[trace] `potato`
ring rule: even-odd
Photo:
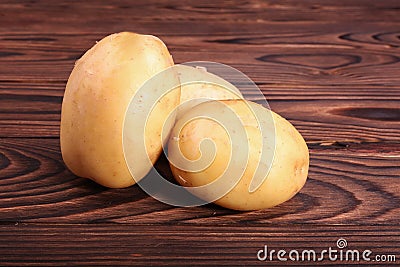
[[[179,184],[188,188],[190,192],[203,199],[214,202],[221,206],[236,210],[258,210],[272,207],[286,201],[295,195],[304,185],[308,175],[309,155],[307,145],[298,131],[286,120],[277,114],[257,104],[244,100],[226,100],[222,101],[210,101],[197,105],[177,121],[172,131],[168,146],[168,156],[173,175]]]
[[[152,76],[168,68],[174,64],[165,44],[157,37],[126,32],[122,32],[105,37],[84,54],[76,63],[67,83],[62,105],[60,139],[62,155],[65,163],[72,172],[79,176],[91,179],[104,186],[114,188],[120,188],[130,186],[147,174],[162,151],[161,133],[163,125],[170,113],[179,104],[180,88],[171,91],[156,103],[146,126],[146,153],[137,148],[143,137],[131,137],[139,139],[128,144],[128,149],[139,158],[135,166],[135,177],[132,177],[125,160],[123,146],[123,128],[126,111],[131,100],[135,97],[144,102],[160,88],[152,88],[138,96],[138,89]],[[136,103],[137,117],[146,116],[140,105]],[[131,118],[127,122],[131,127],[135,127],[135,122]],[[149,165],[143,159],[150,161]]]
[[[218,100],[239,99],[243,99],[241,92],[233,85],[227,81],[220,77],[209,72],[207,72],[206,68],[201,67],[199,68],[184,68],[185,73],[185,77],[188,76],[190,77],[191,81],[198,81],[196,82],[188,82],[182,81],[181,88],[181,93],[180,104],[178,110],[177,118],[179,118],[188,111],[195,106],[203,102],[210,100]]]

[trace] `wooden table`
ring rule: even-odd
[[[336,242],[341,237],[347,241],[347,250],[372,250],[371,261],[378,255],[395,255],[397,266],[400,262],[400,1],[325,0],[295,1],[177,1],[84,1],[72,3],[65,1],[21,1],[1,0],[0,8],[0,265],[46,265],[50,266],[101,265],[183,265],[216,265],[317,264],[310,261],[279,260],[260,262],[256,253],[267,245],[269,250],[298,250],[313,249],[319,252],[330,247],[338,249]],[[59,139],[60,108],[66,82],[76,60],[98,40],[107,35],[118,31],[130,31],[158,35],[168,46],[176,63],[197,60],[215,61],[233,66],[251,77],[264,93],[272,108],[292,122],[304,136],[310,149],[311,162],[308,181],[299,194],[289,201],[272,209],[252,212],[237,212],[210,205],[193,208],[172,207],[152,199],[136,186],[124,189],[106,189],[90,181],[75,176],[65,168],[60,154]],[[326,257],[320,264],[344,264],[344,261],[331,261]],[[350,264],[389,264],[361,260]],[[252,92],[244,92],[247,98],[252,99]]]

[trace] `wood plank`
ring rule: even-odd
[[[286,94],[283,98],[277,91],[275,96],[270,95],[266,89],[264,93],[272,109],[286,118],[296,126],[308,142],[312,143],[331,142],[375,142],[379,141],[400,142],[400,116],[399,99],[357,100],[357,92],[353,99],[329,99],[325,97],[314,99],[308,95],[304,96],[299,91],[294,98],[290,99],[290,92],[295,90],[280,90]],[[0,137],[53,137],[58,138],[59,132],[62,96],[62,89],[58,86],[53,87],[45,86],[37,90],[15,89],[11,92],[9,88],[3,93],[0,85]],[[245,98],[258,102],[260,97],[253,97],[253,92],[245,93]],[[392,93],[400,97],[400,91]]]
[[[56,2],[47,0],[35,2],[25,1],[20,2],[6,1],[1,3],[0,10],[5,10],[9,12],[3,12],[0,21],[2,25],[7,25],[9,30],[22,29],[21,25],[29,25],[29,28],[39,32],[43,29],[43,25],[51,29],[76,31],[78,29],[92,30],[97,29],[99,25],[109,29],[120,27],[119,25],[125,25],[134,23],[138,25],[148,26],[152,24],[160,26],[171,21],[182,21],[201,22],[213,20],[218,22],[217,28],[222,24],[230,24],[240,22],[240,28],[249,21],[282,21],[292,23],[298,21],[318,22],[331,21],[348,21],[353,23],[369,21],[377,23],[399,21],[398,11],[399,5],[398,1],[364,1],[360,0],[343,3],[331,0],[322,4],[318,1],[274,1],[262,2],[254,0],[233,2],[229,1],[217,2],[208,0],[201,3],[189,1],[153,1],[151,5],[141,1],[132,2],[128,0],[116,2],[88,1],[78,5]],[[185,22],[179,29],[185,28],[188,26]],[[85,23],[82,23],[82,18],[85,18]],[[197,27],[191,29],[196,31]],[[375,15],[379,12],[380,16]]]
[[[337,143],[321,145],[310,145],[311,158],[309,179],[302,191],[290,201],[271,209],[261,211],[245,212],[230,211],[214,205],[191,208],[172,207],[157,201],[148,196],[137,186],[124,189],[106,189],[88,180],[77,177],[65,169],[60,155],[58,139],[17,139],[8,138],[0,140],[0,222],[12,222],[97,223],[112,222],[128,224],[166,224],[183,223],[192,225],[213,224],[246,224],[259,225],[284,223],[289,224],[342,224],[346,225],[356,223],[360,225],[380,224],[384,225],[395,224],[400,220],[400,186],[398,182],[400,178],[400,143]],[[158,161],[157,169],[168,178],[169,168],[165,158]]]
[[[215,61],[231,65],[246,73],[259,84],[278,85],[325,85],[335,86],[364,85],[385,87],[398,85],[399,77],[395,74],[398,67],[400,54],[397,48],[400,44],[397,24],[364,26],[350,29],[344,24],[324,24],[320,25],[299,23],[283,33],[279,30],[288,26],[284,24],[276,25],[264,25],[263,33],[246,33],[234,31],[221,37],[221,32],[215,31],[197,34],[190,31],[176,34],[145,31],[159,36],[166,42],[177,63],[199,60]],[[0,40],[3,44],[0,60],[7,64],[0,69],[1,81],[32,81],[41,82],[45,81],[65,83],[76,59],[77,59],[98,40],[116,30],[93,33],[60,33],[48,32],[39,34],[30,32],[20,33],[3,33]],[[203,25],[204,29],[208,29],[210,25]],[[247,26],[251,27],[258,25],[254,23]],[[129,30],[122,27],[120,30]]]
[[[400,241],[400,229],[387,226],[366,226],[361,229],[357,226],[313,225],[249,226],[224,226],[220,225],[198,226],[183,226],[177,225],[171,226],[102,224],[98,225],[28,224],[18,224],[16,225],[0,225],[0,235],[2,239],[0,246],[0,259],[3,266],[72,266],[90,265],[115,266],[125,265],[134,266],[216,266],[248,266],[269,264],[300,265],[315,265],[314,261],[291,261],[286,254],[288,261],[282,262],[278,260],[275,253],[272,261],[268,260],[262,262],[257,259],[257,253],[267,245],[269,250],[284,250],[288,253],[292,250],[300,251],[313,250],[320,256],[322,250],[331,248],[338,250],[336,261],[329,260],[328,253],[318,265],[350,264],[370,266],[381,264],[375,261],[376,255],[396,255],[396,262],[387,262],[382,264],[397,263],[399,259],[400,249],[398,245]],[[348,250],[357,250],[360,254],[360,261],[340,261],[340,249],[344,254]],[[339,249],[336,243],[339,238],[346,239],[347,247]],[[364,250],[371,250],[370,261],[365,261],[361,256]]]

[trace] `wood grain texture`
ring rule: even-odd
[[[268,210],[249,212],[239,212],[227,210],[214,205],[192,208],[173,207],[161,203],[148,196],[137,186],[124,189],[107,189],[97,185],[89,180],[76,177],[65,168],[59,150],[59,139],[16,139],[8,138],[3,140],[0,146],[1,166],[0,174],[3,178],[0,182],[0,222],[8,223],[21,222],[83,223],[104,222],[147,224],[181,223],[188,224],[271,224],[287,223],[316,224],[324,223],[337,224],[350,224],[356,222],[361,225],[378,224],[397,224],[400,219],[400,184],[398,183],[400,163],[400,144],[395,143],[363,144],[340,143],[324,145],[310,145],[311,162],[308,182],[301,192],[290,201]],[[157,165],[159,172],[164,175],[168,175],[169,166],[165,159],[160,159]]]
[[[397,251],[400,240],[400,230],[387,226],[380,227],[372,226],[367,226],[360,230],[358,226],[336,226],[324,227],[306,226],[302,227],[282,226],[277,227],[247,226],[234,227],[226,226],[215,228],[214,225],[208,226],[141,226],[108,224],[86,225],[31,225],[19,224],[8,226],[0,226],[0,234],[5,242],[0,245],[0,258],[5,258],[4,264],[12,266],[30,265],[51,266],[91,266],[95,265],[108,266],[122,265],[127,266],[208,266],[291,265],[315,265],[317,262],[294,262],[289,260],[285,262],[278,261],[275,254],[274,260],[262,262],[257,260],[257,252],[266,245],[271,249],[295,250],[300,251],[312,249],[319,252],[330,247],[337,250],[336,241],[340,238],[346,238],[349,249],[363,251],[368,249],[372,251],[370,262],[361,260],[352,264],[366,264],[370,266],[389,265],[390,262],[382,263],[372,262],[376,255],[391,255]],[[324,260],[317,263],[320,265],[344,265],[346,261],[331,261],[326,256]]]
[[[0,266],[137,265],[210,266],[277,265],[282,262],[258,262],[256,252],[266,244],[272,249],[328,249],[341,237],[346,238],[351,249],[371,249],[375,254],[395,254],[400,262],[400,44],[400,2],[396,0],[302,1],[291,0],[201,1],[175,0],[129,1],[62,1],[40,0],[20,1],[2,0],[0,7]],[[61,104],[66,82],[76,60],[99,39],[112,32],[129,31],[158,35],[168,46],[176,63],[199,60],[215,61],[233,66],[248,75],[257,84],[273,110],[281,114],[297,127],[307,141],[311,157],[309,179],[302,191],[288,202],[268,210],[248,212],[229,211],[212,204],[194,208],[171,207],[148,197],[137,185],[124,189],[107,189],[72,174],[63,164],[59,146],[59,125]],[[156,166],[163,175],[170,176],[166,159],[161,157]],[[242,89],[246,99],[261,101],[254,90]],[[386,264],[362,261],[346,263],[381,266]],[[344,264],[325,259],[321,264],[329,265]],[[284,262],[291,265],[315,264],[308,262]]]

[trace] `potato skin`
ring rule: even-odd
[[[200,103],[205,102],[211,100],[222,100],[239,99],[243,99],[243,95],[241,94],[240,90],[230,83],[222,78],[214,74],[208,72],[204,69],[199,68],[197,69],[193,69],[191,75],[193,78],[204,82],[187,83],[181,84],[181,90],[180,105],[178,108],[177,118],[181,117],[192,108]]]
[[[104,186],[114,188],[120,188],[132,185],[136,182],[131,175],[126,164],[123,152],[122,139],[123,124],[126,110],[131,99],[143,83],[155,74],[173,65],[172,58],[163,42],[154,36],[137,34],[128,32],[121,32],[105,37],[83,55],[76,63],[71,73],[66,86],[62,107],[61,118],[60,139],[62,155],[65,163],[72,172],[79,176],[91,179]],[[166,96],[168,101],[163,101],[157,104],[155,108],[163,111],[159,115],[160,120],[167,116],[179,103],[180,91],[176,90]],[[155,128],[151,137],[147,139],[152,146],[146,143],[148,147],[148,155],[154,164],[162,150],[161,139],[157,137],[161,130],[162,124]],[[139,161],[136,168],[143,168]],[[136,181],[143,177],[135,177]],[[147,173],[147,169],[142,172]]]
[[[218,205],[235,210],[257,210],[269,208],[284,202],[291,198],[302,188],[306,181],[308,172],[309,160],[308,147],[299,132],[286,120],[277,114],[257,104],[243,100],[226,100],[217,102],[223,103],[233,110],[242,121],[245,130],[247,134],[249,146],[248,150],[249,160],[244,163],[245,169],[236,186],[228,193],[214,202]],[[176,125],[181,125],[173,128],[168,146],[169,156],[172,172],[176,180],[183,186],[194,187],[205,185],[217,179],[226,169],[231,155],[233,159],[243,151],[238,147],[232,150],[230,141],[225,129],[212,120],[197,118],[180,127],[185,123],[179,120]],[[174,164],[178,158],[178,153],[182,153],[184,157],[192,161],[200,158],[201,154],[199,149],[201,141],[208,138],[214,142],[216,149],[216,155],[211,164],[205,170],[191,172],[188,166],[183,166],[186,170],[179,168]],[[262,184],[254,192],[249,192],[249,186],[259,162],[261,166],[268,165],[264,158],[260,157],[261,149],[274,149],[275,153],[270,171]],[[194,107],[182,120],[186,120],[195,112],[206,115],[219,107],[213,101],[209,101]],[[276,134],[274,145],[271,137],[274,133],[268,125],[261,133],[259,122],[254,116],[251,109],[261,118],[272,116]],[[206,191],[197,195],[207,201],[210,195],[210,191]],[[239,165],[232,168],[238,168],[235,172],[240,174]],[[218,190],[217,187],[210,190]],[[266,175],[266,171],[262,175]]]

